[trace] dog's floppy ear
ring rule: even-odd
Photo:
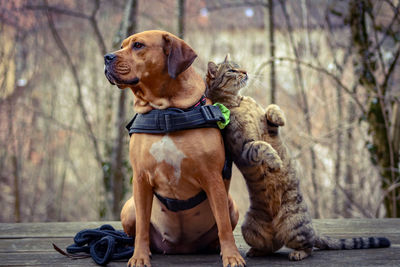
[[[164,47],[164,51],[167,56],[167,64],[168,72],[169,76],[175,79],[178,75],[187,69],[193,62],[197,55],[191,47],[182,40],[167,34],[163,34],[163,38],[165,42]]]

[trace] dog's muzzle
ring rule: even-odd
[[[113,66],[117,57],[115,54],[111,53],[104,55],[104,62],[105,66],[104,71],[105,75],[111,84],[119,86],[120,85],[135,85],[139,83],[139,78],[137,77],[132,78],[134,79],[126,80],[122,80],[117,77],[112,70],[112,66]]]
[[[110,66],[116,58],[116,55],[111,53],[104,55],[104,72],[106,77],[111,84],[114,85],[116,84],[114,76],[111,73],[109,69]]]
[[[113,62],[116,58],[116,55],[112,53],[108,53],[110,54],[106,54],[104,57],[105,64],[106,66]]]

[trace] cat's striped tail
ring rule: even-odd
[[[387,238],[383,237],[362,237],[342,239],[337,239],[324,236],[317,236],[315,240],[314,246],[322,250],[334,250],[357,249],[381,248],[390,247],[391,243]]]

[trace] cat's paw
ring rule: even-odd
[[[312,253],[308,252],[307,252],[303,250],[296,250],[292,251],[289,255],[289,260],[294,261],[299,261],[307,257]]]
[[[258,140],[259,141],[254,141],[246,143],[242,152],[242,158],[246,165],[255,166],[261,164],[266,167],[273,172],[278,171],[283,167],[283,163],[280,157],[275,149],[267,142]]]
[[[255,141],[253,144],[253,152],[257,155],[254,157],[256,161],[260,161],[263,165],[267,166],[270,171],[272,172],[276,172],[280,170],[283,166],[283,163],[280,157],[275,149],[269,144],[263,141]]]
[[[269,122],[278,126],[284,126],[286,122],[286,120],[283,112],[278,105],[272,104],[270,104],[266,109],[266,117]]]
[[[263,142],[263,149],[260,149],[261,154],[261,158],[263,165],[266,165],[271,172],[276,172],[280,170],[283,166],[283,163],[280,157],[277,152],[270,144]]]
[[[282,169],[283,165],[283,163],[281,159],[277,154],[275,155],[271,153],[270,153],[266,156],[266,160],[264,162],[268,167],[268,169],[272,172],[276,172]]]

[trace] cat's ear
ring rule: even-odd
[[[230,54],[228,54],[230,53],[226,54],[224,61],[224,63],[227,63],[230,59]]]
[[[217,66],[214,62],[210,61],[209,63],[208,61],[208,68],[207,75],[211,78],[215,78],[215,77],[217,73]]]

